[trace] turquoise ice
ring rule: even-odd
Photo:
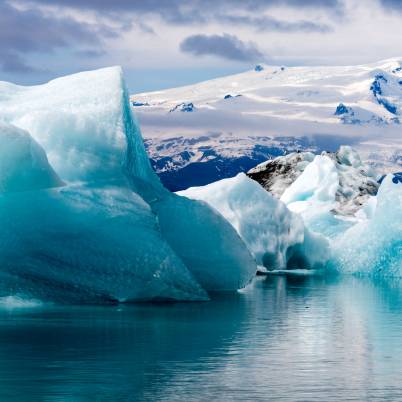
[[[137,123],[132,115],[121,69],[114,67],[60,78],[41,86],[23,87],[0,82],[0,139],[3,150],[8,148],[7,156],[0,164],[0,262],[3,287],[14,291],[58,299],[94,301],[111,300],[127,301],[158,300],[206,300],[208,290],[234,290],[244,287],[256,272],[256,263],[238,234],[224,218],[205,204],[184,199],[167,191],[151,168]]]

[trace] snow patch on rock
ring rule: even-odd
[[[293,153],[282,157],[278,157],[273,160],[260,165],[248,172],[249,176],[260,183],[265,189],[287,204],[291,210],[301,213],[309,211],[309,214],[313,213],[311,208],[312,204],[321,211],[325,210],[337,216],[353,217],[356,213],[366,202],[372,196],[376,195],[379,186],[375,172],[367,165],[362,162],[358,153],[349,146],[341,146],[336,153],[325,152],[316,156],[310,153]]]

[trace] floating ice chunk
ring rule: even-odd
[[[328,244],[322,236],[311,234],[304,226],[302,219],[297,215],[289,211],[283,203],[272,196],[267,192],[256,182],[241,173],[234,178],[226,179],[201,187],[196,187],[177,193],[183,196],[204,201],[221,213],[233,226],[247,245],[259,265],[262,265],[269,269],[304,268],[318,268],[323,266],[329,257]]]
[[[372,212],[372,218],[356,224],[334,243],[335,267],[342,272],[371,274],[389,276],[402,276],[402,184],[396,176],[389,174],[382,182],[377,196],[376,206],[371,206]]]
[[[0,122],[0,193],[14,191],[22,191],[54,187],[60,186],[62,183],[48,162],[45,152],[32,138],[27,132],[5,123]]]
[[[2,287],[11,288],[22,293],[30,290],[33,297],[61,301],[98,301],[110,300],[127,301],[150,300],[205,300],[207,296],[181,261],[162,237],[154,215],[147,204],[137,195],[128,189],[111,186],[96,188],[88,186],[67,186],[59,189],[7,194],[0,197],[0,262],[2,278]]]

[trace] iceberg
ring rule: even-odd
[[[224,291],[240,289],[246,286],[255,275],[257,270],[256,262],[241,238],[226,219],[206,204],[173,194],[169,195],[150,205],[157,214],[162,234],[172,248],[180,257],[203,288],[209,291]]]
[[[307,165],[311,155],[307,153],[286,155],[260,165],[249,173],[251,177],[259,182],[269,191],[286,204],[289,209],[301,217],[310,231],[324,235],[330,245],[330,257],[326,267],[341,273],[402,277],[402,173],[390,174],[378,181],[374,172],[362,162],[357,152],[348,146],[343,146],[335,153],[323,153],[314,157]],[[316,253],[316,247],[309,252]]]
[[[336,153],[325,152],[315,156],[308,152],[293,153],[288,155],[275,158],[260,165],[248,172],[249,176],[258,182],[268,191],[285,203],[290,210],[301,215],[307,227],[311,230],[332,238],[343,232],[357,221],[363,207],[367,202],[377,194],[379,185],[375,174],[370,167],[363,163],[358,153],[349,146],[341,146]]]
[[[256,263],[239,235],[225,219],[208,205],[179,197],[165,189],[152,169],[146,153],[138,124],[132,114],[121,68],[113,67],[56,79],[44,85],[25,87],[0,82],[0,141],[8,156],[0,166],[1,191],[0,196],[0,273],[4,289],[14,289],[18,294],[29,291],[29,296],[68,300],[89,301],[108,300],[127,301],[160,300],[205,300],[209,290],[235,290],[245,286],[256,272]]]
[[[55,189],[4,194],[0,198],[0,262],[3,289],[13,289],[16,293],[32,292],[31,296],[44,300],[81,302],[102,301],[183,300],[206,300],[207,295],[161,235],[154,215],[147,204],[137,195],[128,189],[110,185],[99,188],[88,185],[72,185]]]
[[[259,265],[269,270],[295,269],[299,268],[308,269],[318,269],[324,267],[329,257],[329,245],[324,237],[310,232],[304,225],[302,218],[298,215],[289,211],[284,203],[276,199],[256,182],[248,177],[243,173],[239,173],[235,178],[226,179],[201,187],[195,187],[179,192],[178,194],[192,199],[204,201],[214,208],[226,218],[236,230],[247,246]]]
[[[342,273],[354,273],[387,276],[402,276],[402,181],[399,175],[388,174],[384,179],[379,189],[375,204],[371,203],[369,207],[371,211],[367,219],[356,224],[336,240],[333,245],[334,255],[333,266]]]
[[[286,155],[281,156],[266,161],[249,170],[247,173],[248,176],[259,183],[276,198],[280,198],[284,192],[303,172],[309,163],[314,160],[315,156],[312,152],[293,152]]]
[[[329,236],[339,231],[343,221],[336,219],[332,212],[335,208],[336,202],[336,195],[339,185],[339,176],[334,161],[328,156],[324,154],[315,156],[312,162],[308,164],[303,172],[284,192],[280,200],[285,203],[291,211],[300,214],[308,227],[315,232]]]
[[[323,207],[325,210],[329,206],[331,207],[335,202],[335,197],[339,181],[338,174],[334,162],[326,155],[317,155],[312,162],[308,164],[304,171],[284,192],[281,199],[292,211],[300,213],[310,210],[312,205]]]

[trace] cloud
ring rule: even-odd
[[[400,0],[380,0],[382,6],[386,9],[395,9],[402,12],[402,1]]]
[[[217,24],[231,30],[241,27],[254,31],[298,32],[309,32],[327,33],[333,29],[325,23],[317,21],[313,18],[288,20],[273,17],[271,11],[276,7],[289,7],[295,10],[301,9],[306,10],[321,9],[331,16],[343,10],[341,0],[194,0],[187,2],[180,0],[8,0],[0,0],[0,70],[24,73],[34,72],[44,62],[38,55],[50,55],[60,49],[66,50],[66,57],[84,59],[88,60],[101,56],[107,57],[107,39],[122,37],[134,28],[144,35],[159,37],[158,31],[184,26],[198,30],[202,27]],[[231,60],[248,60],[259,58],[261,54],[254,44],[245,44],[233,37],[226,36],[200,37],[195,36],[183,44],[185,51],[195,54],[200,51],[221,56]]]
[[[100,52],[102,47],[102,37],[110,38],[116,35],[113,31],[102,25],[93,25],[82,22],[78,22],[71,18],[44,14],[38,10],[17,8],[3,1],[0,5],[0,66],[3,71],[11,71],[28,73],[37,70],[25,60],[27,55],[37,53],[51,53],[60,48],[75,49],[86,51]]]
[[[260,60],[264,58],[263,54],[258,49],[252,42],[246,43],[242,41],[234,35],[225,34],[221,35],[207,35],[199,34],[197,35],[193,35],[186,38],[180,43],[180,48],[183,52],[190,53],[194,55],[209,55],[216,56],[230,60],[239,61],[251,61]]]
[[[13,52],[8,52],[0,51],[0,59],[1,57],[0,67],[4,72],[17,73],[31,73],[36,71],[36,69],[25,62],[21,56],[17,53]]]
[[[343,13],[343,3],[339,0],[194,0],[187,2],[180,0],[85,0],[28,0],[33,4],[52,6],[62,6],[75,9],[94,11],[100,14],[113,16],[115,20],[131,18],[139,23],[144,17],[156,16],[167,23],[174,25],[204,24],[210,22],[224,22],[231,19],[232,23],[253,26],[257,22],[259,30],[265,25],[265,29],[283,31],[326,32],[328,27],[313,21],[297,21],[291,22],[283,21],[269,17],[259,19],[251,18],[235,18],[246,13],[266,12],[274,7],[285,6],[296,9],[320,9],[326,11],[331,15]]]
[[[277,6],[284,6],[303,8],[342,9],[343,6],[341,0],[218,0],[193,0],[190,2],[184,2],[180,0],[116,0],[112,1],[106,0],[29,0],[33,3],[48,5],[62,5],[75,8],[84,9],[95,9],[102,12],[113,11],[119,12],[123,11],[127,11],[143,13],[167,13],[171,15],[185,13],[185,10],[206,10],[203,6],[224,9],[230,6],[235,7],[239,10],[246,9],[251,10],[262,9],[266,9]]]
[[[284,21],[268,16],[257,17],[245,16],[222,15],[217,18],[223,22],[229,23],[235,25],[240,25],[249,26],[261,31],[293,32],[319,32],[324,33],[331,32],[332,29],[329,25],[305,20],[301,20],[293,22]]]

